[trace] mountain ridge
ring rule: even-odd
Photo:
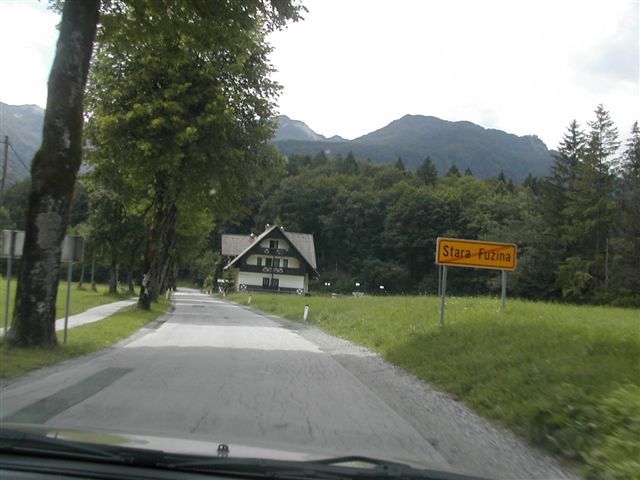
[[[515,181],[521,181],[530,173],[536,176],[547,175],[552,161],[552,151],[535,135],[520,136],[497,129],[487,128],[466,120],[451,121],[432,116],[407,114],[376,130],[351,140],[336,135],[329,137],[316,133],[304,122],[282,115],[275,118],[278,126],[271,142],[283,154],[317,155],[321,150],[331,155],[346,155],[351,151],[359,160],[369,159],[375,163],[394,164],[400,156],[407,169],[415,170],[427,156],[431,158],[441,176],[454,164],[462,171],[469,167],[475,176],[482,178],[498,175],[501,171]],[[25,177],[31,161],[41,143],[44,110],[36,105],[11,105],[0,102],[0,141],[4,141],[4,135],[9,135],[11,144],[23,162],[18,161],[13,151],[9,150],[7,187]]]
[[[8,148],[7,178],[5,184],[6,188],[28,176],[32,160],[41,143],[44,115],[44,110],[35,104],[12,105],[0,102],[0,141],[4,142],[5,136],[9,136],[9,143],[12,148]]]
[[[520,136],[500,130],[486,128],[469,121],[450,121],[431,116],[407,114],[374,131],[351,140],[344,140],[340,142],[330,142],[319,140],[288,138],[282,132],[271,141],[284,155],[314,155],[324,150],[333,155],[345,155],[351,152],[359,159],[369,159],[375,163],[395,163],[401,156],[406,167],[412,170],[416,169],[428,155],[440,174],[444,174],[454,163],[462,171],[468,168],[479,178],[495,176],[501,172],[516,181],[522,181],[530,173],[536,176],[547,175],[552,162],[552,153],[537,135]]]

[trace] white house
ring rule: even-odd
[[[253,235],[243,235],[223,234],[221,252],[223,256],[229,257],[229,262],[223,270],[233,272],[234,283],[237,291],[264,291],[306,294],[308,289],[309,276],[318,277],[313,234],[288,232],[282,227],[267,225],[265,231],[257,237]]]

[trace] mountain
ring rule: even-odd
[[[44,115],[44,110],[36,105],[24,105],[14,106],[0,102],[0,142],[4,142],[5,135],[9,136],[9,143],[13,148],[8,148],[8,159],[6,187],[28,176],[32,159],[41,143]],[[4,144],[2,151],[1,155],[4,155]]]
[[[347,140],[338,136],[328,138],[315,132],[303,122],[282,115],[277,117],[278,127],[272,142],[284,155],[302,154],[315,155],[321,151],[345,156],[351,151],[359,159],[369,159],[376,163],[394,164],[400,155],[406,167],[413,170],[419,166],[426,156],[430,156],[439,173],[444,174],[453,163],[462,171],[469,167],[477,177],[484,178],[497,175],[502,171],[515,181],[521,181],[530,173],[536,176],[547,175],[552,161],[551,153],[539,138],[532,135],[518,136],[494,129],[487,129],[467,121],[450,122],[432,116],[406,115],[382,128],[353,140]],[[4,136],[8,135],[11,144],[27,168],[41,143],[44,110],[34,105],[11,106],[0,102],[0,141],[4,141]],[[7,186],[27,176],[28,172],[10,147],[8,165]]]
[[[467,121],[450,122],[432,116],[406,115],[382,128],[353,140],[332,141],[313,139],[311,134],[308,138],[288,137],[284,134],[274,137],[273,143],[284,155],[301,154],[315,155],[323,149],[333,155],[347,155],[351,150],[357,159],[369,159],[375,163],[393,164],[400,156],[408,169],[415,170],[426,157],[430,156],[439,173],[443,174],[454,164],[462,171],[469,167],[475,176],[482,178],[498,175],[502,171],[508,177],[519,183],[530,173],[536,176],[547,175],[552,161],[551,153],[540,139],[534,135],[518,136],[494,129],[487,129]]]
[[[287,140],[306,141],[333,142],[341,142],[348,141],[338,135],[328,138],[315,132],[302,121],[294,120],[291,119],[285,115],[281,115],[276,118],[278,125],[273,141]]]

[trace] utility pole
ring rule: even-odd
[[[4,195],[4,191],[6,180],[7,171],[8,155],[9,137],[5,134],[4,143],[4,156],[2,174],[2,179],[0,185],[0,196]]]

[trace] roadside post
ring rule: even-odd
[[[12,262],[13,258],[19,259],[22,257],[25,237],[25,232],[16,230],[3,230],[2,235],[2,257],[7,259],[6,290],[5,296],[4,329],[5,336],[8,332],[9,320],[10,292],[10,287],[12,272]]]
[[[445,322],[444,324],[445,306],[446,286],[447,266],[440,266],[441,272],[439,273],[440,277],[441,284],[439,289],[440,291],[440,328],[444,330]]]
[[[305,305],[304,308],[303,316],[303,320],[306,322],[308,317],[309,311],[309,305]]]
[[[506,306],[506,298],[507,276],[507,271],[502,269],[501,274],[501,310],[504,310]]]
[[[440,319],[440,328],[444,330],[444,320],[447,272],[447,266],[501,270],[501,310],[505,309],[506,301],[507,271],[512,271],[516,269],[517,259],[517,245],[510,243],[494,242],[438,237],[436,248],[436,263],[441,269],[441,274],[439,269]]]
[[[68,323],[72,277],[73,262],[82,262],[84,250],[84,237],[77,235],[66,235],[63,241],[62,248],[61,261],[67,263],[67,286],[65,310],[64,333],[64,343],[67,343]]]

